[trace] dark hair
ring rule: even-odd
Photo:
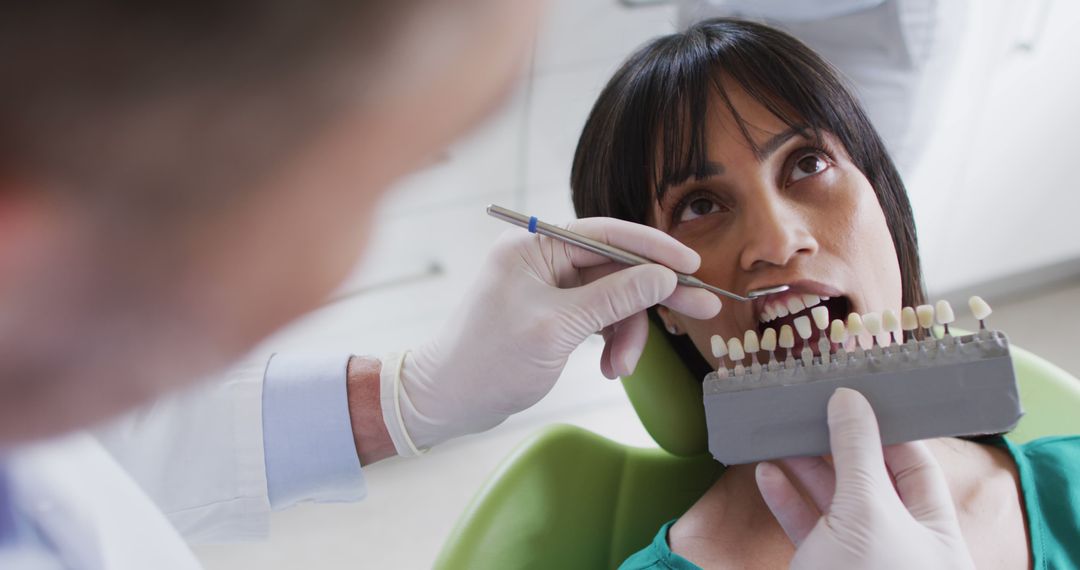
[[[667,185],[707,170],[706,119],[709,99],[717,94],[734,117],[738,128],[754,150],[758,151],[744,122],[731,103],[722,81],[732,81],[791,128],[807,127],[816,138],[823,131],[835,134],[851,159],[872,185],[891,233],[901,272],[903,305],[912,306],[923,303],[924,293],[913,215],[903,182],[883,143],[856,99],[842,83],[836,71],[809,48],[786,33],[752,22],[723,18],[703,21],[682,32],[655,39],[629,57],[603,89],[586,122],[576,150],[571,176],[573,201],[578,217],[607,216],[648,224],[655,187],[658,199]],[[708,365],[686,337],[668,337],[694,373],[708,371]]]
[[[48,190],[78,192],[89,206],[105,208],[108,202],[166,210],[207,202],[214,206],[233,198],[269,165],[282,159],[367,87],[355,79],[372,65],[418,5],[417,1],[285,0],[192,0],[184,2],[144,3],[19,2],[6,5],[0,27],[0,176],[48,177]]]

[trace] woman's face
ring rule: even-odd
[[[831,133],[824,133],[821,145],[798,134],[735,85],[726,85],[731,102],[745,123],[761,154],[756,154],[737,127],[736,121],[717,95],[710,103],[706,133],[709,173],[699,181],[693,177],[668,187],[659,201],[654,201],[651,223],[699,252],[703,262],[696,276],[706,282],[743,295],[750,290],[784,284],[792,286],[789,291],[743,303],[727,300],[719,316],[707,321],[695,320],[661,307],[659,312],[670,330],[689,335],[700,352],[715,365],[710,346],[711,335],[742,338],[748,328],[760,332],[792,322],[795,317],[810,314],[804,295],[823,297],[832,319],[845,319],[849,313],[900,309],[902,294],[900,268],[888,226],[872,186]],[[802,348],[796,334],[796,350]]]

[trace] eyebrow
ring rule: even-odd
[[[690,179],[700,180],[724,174],[725,168],[722,163],[711,161],[706,161],[701,168],[694,169],[692,164],[685,169],[675,172],[669,179],[664,182],[662,187],[658,193],[661,197],[669,187],[680,185]],[[767,159],[789,140],[797,135],[806,137],[808,127],[804,125],[795,125],[771,137],[762,145],[754,149],[759,162]]]

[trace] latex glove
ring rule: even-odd
[[[427,448],[449,438],[490,429],[510,416],[535,404],[552,389],[573,350],[592,334],[603,331],[605,342],[600,369],[609,378],[633,372],[649,332],[646,309],[660,303],[695,319],[715,317],[722,305],[716,296],[699,288],[677,287],[674,271],[660,265],[627,267],[572,245],[520,230],[509,230],[497,241],[477,280],[439,337],[407,353],[400,370],[399,405],[387,405],[387,391],[394,388],[392,379],[387,380],[388,364],[384,359],[382,393],[384,417],[399,453],[410,454],[394,430],[402,427],[418,448]],[[573,221],[567,229],[650,258],[680,272],[694,273],[701,263],[698,254],[661,231],[647,226],[609,218],[592,218]]]
[[[935,458],[923,443],[913,442],[882,448],[876,417],[868,401],[857,391],[841,388],[829,400],[828,411],[833,467],[820,457],[789,459],[781,462],[811,499],[806,501],[786,474],[775,465],[761,462],[756,469],[757,482],[765,501],[797,549],[790,568],[957,569],[975,567],[961,534],[946,480]]]

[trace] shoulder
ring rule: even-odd
[[[1053,436],[1040,438],[1023,443],[1017,443],[1006,440],[1007,447],[1021,473],[1021,479],[1027,473],[1031,479],[1030,483],[1043,484],[1048,475],[1055,474],[1057,479],[1069,480],[1074,483],[1080,483],[1080,435],[1068,435],[1064,436]]]
[[[667,536],[669,530],[676,521],[670,521],[661,527],[657,534],[649,545],[631,556],[620,565],[619,570],[700,570],[699,567],[672,552],[668,544]]]
[[[1080,532],[1080,519],[1077,515],[1080,510],[1080,435],[1044,437],[1021,444],[1006,442],[1018,468],[1025,505],[1032,552],[1037,567],[1076,567],[1080,559],[1080,543],[1075,538]]]

